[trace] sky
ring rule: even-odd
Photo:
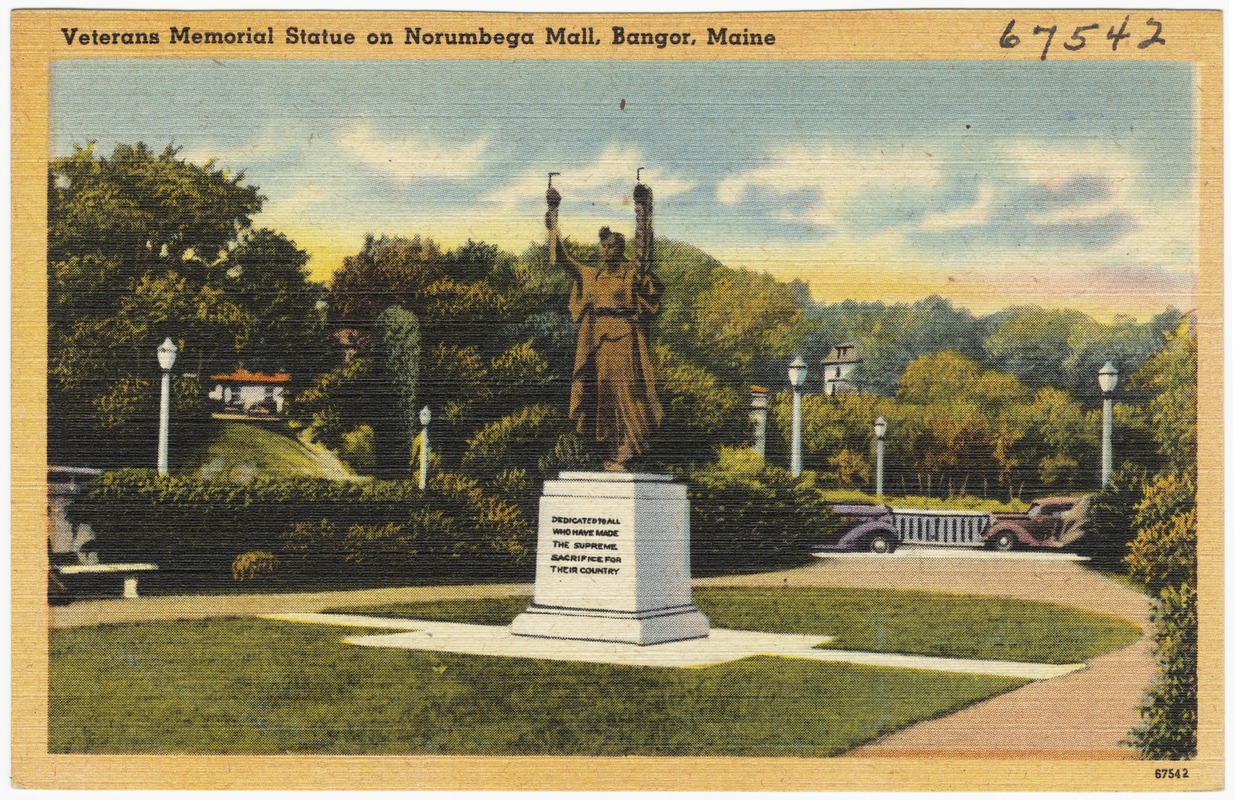
[[[638,167],[656,195],[656,235],[697,245],[727,265],[808,281],[815,299],[907,302],[937,293],[980,314],[1025,303],[1080,309],[1106,321],[1121,313],[1144,320],[1169,306],[1195,308],[1198,208],[1191,66],[1170,62],[586,61],[271,61],[207,60],[60,60],[52,73],[51,152],[62,156],[93,139],[105,155],[116,142],[181,146],[183,157],[240,171],[268,198],[254,225],[282,230],[310,253],[314,277],[324,279],[371,234],[427,235],[447,246],[480,239],[517,253],[543,238],[544,191],[549,170],[563,199],[559,218],[567,236],[591,242],[602,224],[633,235],[631,195]]]

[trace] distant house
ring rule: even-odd
[[[218,402],[220,411],[265,415],[283,414],[286,390],[291,381],[291,376],[286,373],[267,374],[263,373],[251,373],[243,369],[238,369],[232,373],[211,376],[215,385],[208,395],[209,399]]]
[[[857,344],[853,342],[847,342],[833,346],[827,357],[821,361],[825,385],[825,394],[831,395],[860,392],[860,388],[851,378],[853,371],[862,361]]]

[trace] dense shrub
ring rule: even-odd
[[[1154,596],[1155,650],[1159,673],[1158,679],[1148,692],[1141,709],[1142,725],[1131,732],[1132,741],[1148,759],[1183,759],[1197,756],[1197,676],[1198,642],[1197,587],[1198,532],[1196,498],[1198,473],[1197,460],[1197,369],[1195,332],[1185,322],[1168,339],[1166,347],[1133,376],[1133,385],[1140,383],[1157,393],[1148,405],[1150,426],[1163,466],[1153,478],[1145,483],[1134,521],[1137,532],[1126,558],[1129,576],[1143,584]]]
[[[1092,496],[1090,502],[1088,534],[1075,543],[1076,553],[1091,558],[1091,566],[1101,569],[1122,572],[1126,569],[1124,560],[1128,553],[1130,544],[1136,534],[1136,507],[1142,496],[1144,479],[1142,469],[1128,468],[1113,474],[1110,487]]]
[[[232,563],[231,571],[233,579],[239,581],[250,580],[260,576],[273,574],[276,570],[278,561],[275,555],[267,551],[253,551],[240,554]]]
[[[691,505],[691,565],[695,575],[760,571],[808,563],[813,546],[835,539],[841,525],[825,497],[809,480],[795,481],[787,470],[770,466],[750,450],[739,448],[724,448],[715,463],[689,470],[684,474]]]
[[[450,473],[438,473],[423,492],[411,481],[336,482],[312,479],[259,479],[240,485],[176,475],[160,477],[150,471],[125,470],[103,474],[90,483],[72,507],[73,519],[93,525],[101,560],[115,562],[155,562],[163,579],[183,585],[211,584],[231,575],[239,555],[264,551],[275,555],[291,574],[334,581],[383,581],[404,576],[410,581],[437,576],[476,580],[524,575],[534,528],[519,509],[482,490],[474,480]]]
[[[1151,759],[1178,759],[1195,757],[1197,750],[1197,663],[1198,641],[1197,592],[1191,585],[1164,588],[1153,611],[1155,651],[1159,662],[1160,678],[1147,692],[1146,701],[1141,709],[1142,725],[1131,731],[1131,739],[1145,757]]]

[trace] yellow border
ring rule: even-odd
[[[1201,575],[1200,579],[1201,689],[1199,758],[1186,764],[1191,776],[1187,783],[1154,781],[1152,761],[921,758],[825,759],[466,757],[373,757],[70,756],[47,754],[47,609],[45,596],[46,308],[46,161],[48,157],[49,64],[66,58],[500,58],[1035,60],[1040,52],[1024,44],[1013,50],[999,49],[998,38],[1009,18],[1068,30],[1116,11],[900,11],[689,14],[474,14],[439,12],[160,12],[20,11],[12,13],[13,307],[12,571],[13,775],[17,786],[45,788],[486,789],[759,790],[884,789],[1158,790],[1207,789],[1221,787],[1223,759],[1222,582],[1222,56],[1220,12],[1152,11],[1170,33],[1169,46],[1143,51],[1088,47],[1074,54],[1052,49],[1053,60],[1173,60],[1193,63],[1198,114],[1201,219],[1198,282]],[[304,28],[401,31],[409,23],[449,29],[535,30],[552,25],[702,30],[722,25],[777,32],[775,48],[578,48],[549,46],[476,48],[233,46],[66,47],[60,27],[164,30],[171,24],[213,29],[298,25]]]

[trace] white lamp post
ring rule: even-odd
[[[168,453],[170,390],[170,371],[175,362],[178,349],[169,336],[157,349],[157,358],[162,371],[160,420],[158,450],[158,473],[165,476],[168,472]]]
[[[428,429],[431,419],[431,413],[429,407],[425,405],[419,413],[419,419],[422,426],[422,438],[420,450],[420,468],[419,487],[422,491],[426,488],[428,467],[429,434]]]
[[[801,388],[806,378],[807,370],[807,365],[799,354],[788,367],[789,380],[793,389],[792,410],[792,442],[791,473],[795,478],[801,475],[802,469],[801,436]]]
[[[1112,448],[1112,411],[1113,401],[1112,394],[1118,383],[1118,371],[1109,360],[1098,373],[1098,381],[1103,394],[1103,428],[1101,485],[1103,489],[1110,488],[1113,461]]]
[[[881,416],[874,422],[874,429],[876,437],[876,495],[881,497],[883,494],[883,470],[884,448],[884,439],[887,427],[887,422],[885,418]]]

